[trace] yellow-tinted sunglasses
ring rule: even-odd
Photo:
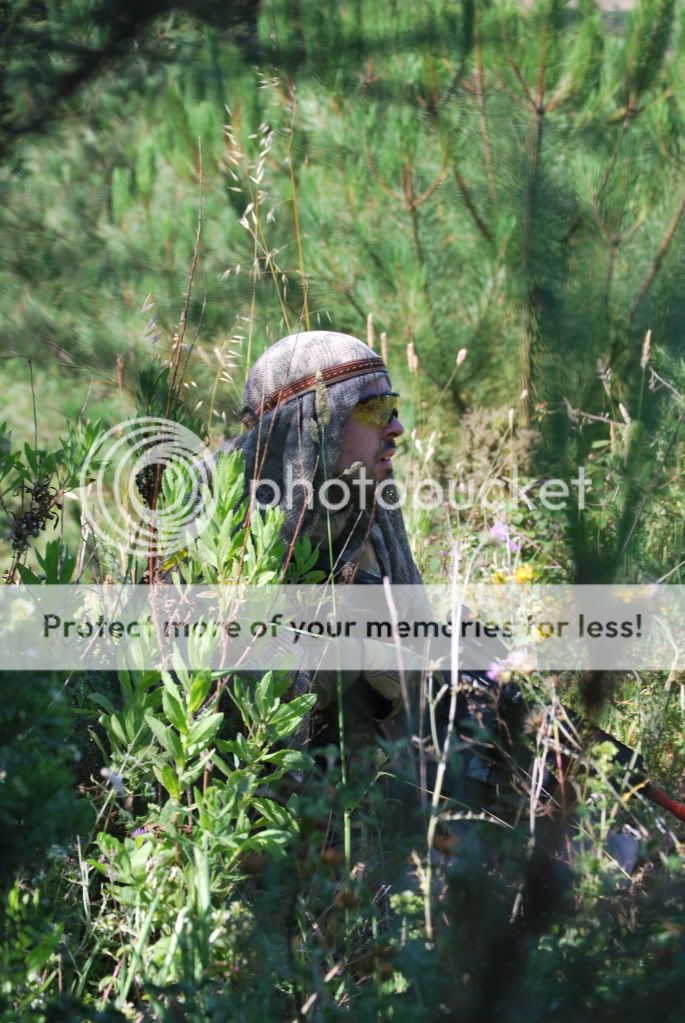
[[[350,417],[355,421],[381,427],[387,425],[394,416],[399,416],[399,394],[395,392],[388,392],[378,395],[372,395],[361,399],[354,408]]]

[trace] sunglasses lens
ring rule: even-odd
[[[356,405],[351,416],[357,421],[379,426],[386,426],[394,416],[398,416],[399,395],[395,393],[389,393],[384,395],[374,396],[364,399]]]

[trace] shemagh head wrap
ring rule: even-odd
[[[254,484],[256,497],[264,505],[272,502],[277,493],[268,481],[273,481],[280,488],[280,507],[284,515],[283,538],[289,545],[295,537],[310,532],[325,513],[317,496],[324,481],[334,476],[346,422],[370,381],[388,379],[388,372],[382,360],[369,346],[353,336],[329,331],[310,331],[289,335],[268,348],[253,365],[245,386],[242,416],[248,432],[224,445],[223,450],[242,449],[246,463],[246,482],[264,480],[264,485]],[[410,550],[396,486],[385,483],[382,504],[367,501],[367,507],[354,515],[354,535],[369,537],[383,574],[394,584],[416,584],[422,582]],[[312,506],[307,507],[311,484]]]

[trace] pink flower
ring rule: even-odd
[[[496,683],[500,681],[501,677],[505,670],[502,664],[496,662],[491,664],[485,673],[486,677],[491,681]]]
[[[508,528],[504,522],[497,520],[489,530],[490,537],[497,543],[503,543],[509,540],[509,533]]]
[[[489,530],[489,535],[495,543],[501,544],[505,543],[510,551],[517,552],[520,550],[520,543],[510,538],[509,529],[505,522],[498,519]]]

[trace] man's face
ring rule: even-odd
[[[395,414],[383,426],[358,419],[353,411],[344,429],[340,453],[335,468],[335,473],[339,474],[356,462],[362,462],[369,479],[378,482],[387,477],[392,467],[391,460],[395,453],[395,439],[404,433],[404,428]],[[389,379],[385,376],[373,380],[368,383],[361,395],[361,399],[387,395],[392,391]]]

